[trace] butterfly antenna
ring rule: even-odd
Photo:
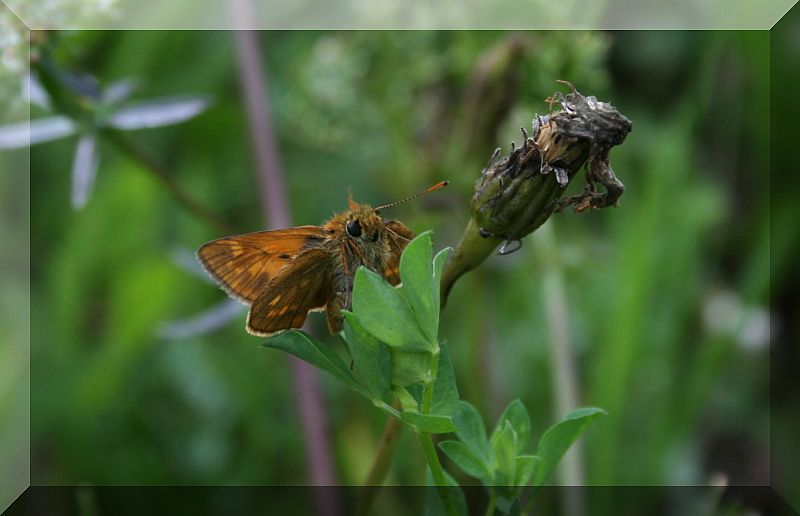
[[[449,184],[450,181],[444,180],[424,190],[399,201],[394,202],[382,205],[375,208],[376,211],[386,208],[395,206],[406,202],[435,191]]]

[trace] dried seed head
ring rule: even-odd
[[[472,217],[443,273],[441,293],[443,306],[455,281],[462,275],[478,266],[501,244],[501,254],[508,254],[520,248],[521,239],[543,224],[554,211],[573,205],[576,211],[615,206],[625,187],[615,176],[609,164],[610,147],[621,144],[631,129],[631,121],[609,104],[580,94],[571,84],[566,83],[572,90],[569,94],[556,93],[546,100],[552,109],[554,105],[562,108],[547,115],[534,117],[530,136],[523,130],[522,146],[513,145],[507,156],[500,156],[500,148],[494,152],[475,185],[471,202]],[[560,201],[565,188],[585,163],[587,167],[587,187],[583,193]],[[604,191],[597,191],[597,185],[603,185]]]
[[[512,141],[510,153],[502,158],[496,150],[475,186],[472,201],[473,217],[482,234],[498,237],[508,242],[521,239],[541,225],[556,210],[574,204],[577,211],[614,205],[625,188],[614,175],[607,160],[610,147],[621,144],[631,129],[631,121],[608,103],[599,101],[593,96],[585,97],[570,84],[561,80],[573,90],[565,95],[558,91],[546,100],[551,106],[560,105],[561,109],[543,117],[536,115],[533,120],[531,137],[522,128],[523,142],[518,148]],[[559,201],[565,188],[585,163],[587,163],[587,178],[589,185],[583,194]],[[599,193],[595,188],[598,183],[607,190]]]

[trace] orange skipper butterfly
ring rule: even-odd
[[[245,329],[253,335],[267,336],[279,331],[302,327],[310,311],[325,311],[330,333],[336,333],[342,329],[341,309],[350,309],[354,275],[360,265],[382,275],[392,285],[400,284],[399,263],[403,249],[415,234],[399,221],[382,219],[380,210],[402,203],[447,185],[448,181],[443,181],[404,200],[376,207],[357,203],[350,198],[348,210],[334,215],[321,226],[303,226],[277,230],[256,232],[214,240],[203,245],[197,252],[198,259],[205,269],[230,296],[250,306]]]

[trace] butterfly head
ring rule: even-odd
[[[377,210],[369,205],[356,203],[351,200],[350,207],[344,222],[345,233],[351,238],[369,242],[376,242],[384,225],[384,221]]]
[[[391,207],[403,203],[439,189],[447,185],[448,181],[442,181],[423,191],[399,201],[379,206],[375,208],[365,204],[359,204],[352,199],[352,194],[349,198],[349,210],[344,215],[345,233],[351,238],[358,239],[364,242],[377,242],[384,227],[385,222],[379,213],[382,209]]]

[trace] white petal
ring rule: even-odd
[[[214,281],[203,268],[194,253],[185,248],[175,248],[170,253],[170,260],[176,265],[185,271],[211,284],[215,284]]]
[[[745,314],[743,321],[742,327],[738,336],[737,341],[743,348],[754,351],[764,349],[768,347],[770,342],[772,332],[771,323],[771,319],[769,311],[761,307],[756,307],[748,310]]]
[[[190,318],[174,321],[167,321],[161,324],[157,331],[157,335],[164,338],[173,339],[186,338],[208,333],[224,325],[233,319],[246,311],[247,307],[232,299],[227,299],[208,309]]]
[[[113,83],[103,90],[102,95],[103,101],[109,103],[118,103],[128,99],[131,96],[138,86],[137,81],[130,79],[125,79]]]
[[[73,208],[78,209],[82,208],[87,202],[95,181],[96,174],[99,162],[97,152],[96,137],[92,134],[81,135],[77,145],[72,170],[72,202]]]
[[[61,116],[55,116],[0,126],[0,149],[8,149],[21,148],[65,137],[75,133],[77,127],[69,118]]]
[[[209,105],[208,99],[200,98],[190,98],[186,99],[165,99],[142,103],[122,108],[111,117],[109,125],[119,129],[127,130],[158,127],[180,123],[194,117],[204,111]]]
[[[50,108],[49,96],[35,76],[28,72],[22,77],[22,88],[23,98],[30,103],[46,109]]]

